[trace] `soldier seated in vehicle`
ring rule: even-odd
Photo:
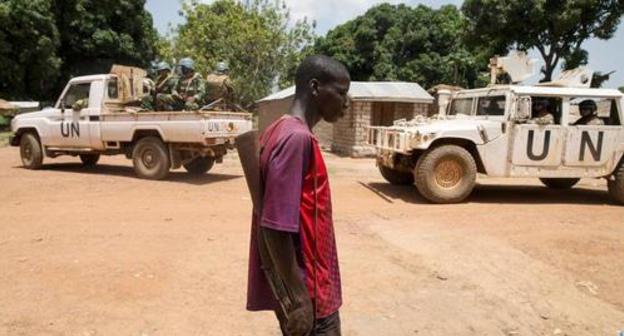
[[[543,98],[539,99],[536,99],[534,104],[533,111],[533,118],[527,121],[528,124],[549,125],[555,124],[555,119],[553,113],[549,109],[550,105],[548,100]]]
[[[226,105],[232,101],[234,93],[234,89],[228,73],[229,73],[229,68],[226,62],[221,62],[217,63],[215,71],[208,75],[206,79],[206,103],[209,104],[221,99],[224,105]]]
[[[176,82],[173,88],[172,94],[175,101],[173,105],[175,110],[197,110],[203,105],[205,96],[205,83],[200,74],[196,72],[195,73],[194,62],[191,58],[183,58],[179,63],[181,73],[181,77]]]
[[[165,61],[159,63],[155,66],[156,76],[153,87],[149,95],[145,97],[143,107],[150,110],[157,111],[169,111],[174,110],[175,100],[173,96],[173,90],[177,79],[172,73],[170,65]]]
[[[579,105],[579,110],[582,117],[572,124],[575,126],[582,125],[604,125],[604,121],[598,117],[597,112],[597,106],[594,100],[583,100]]]

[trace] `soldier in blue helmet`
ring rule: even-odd
[[[174,86],[172,94],[176,102],[175,104],[176,110],[196,110],[203,106],[205,97],[205,82],[199,73],[195,72],[194,61],[190,58],[182,58],[178,64],[181,74]]]
[[[154,110],[161,111],[169,111],[174,109],[176,101],[173,95],[174,90],[177,80],[177,78],[172,74],[171,67],[167,62],[162,61],[155,66],[156,74],[153,96],[155,103]]]
[[[226,62],[220,61],[216,66],[214,72],[208,75],[206,79],[206,102],[209,104],[221,98],[223,102],[225,104],[231,103],[234,97],[234,89],[229,76],[229,68]]]

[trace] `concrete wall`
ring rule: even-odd
[[[382,113],[390,113],[384,119],[388,122],[399,119],[411,119],[417,115],[427,115],[430,104],[401,103],[387,102],[354,101],[344,117],[334,124],[329,124],[321,120],[313,130],[323,148],[341,155],[356,157],[370,156],[375,154],[374,148],[366,144],[367,132],[367,127],[371,126],[374,110],[384,109]],[[262,131],[274,121],[287,112],[292,102],[292,98],[281,100],[260,103],[258,107],[259,115],[259,130]]]

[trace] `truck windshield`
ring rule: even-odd
[[[482,97],[478,98],[478,102],[477,113],[478,116],[502,116],[505,114],[505,110],[506,96],[491,96],[489,97]]]
[[[473,98],[457,98],[452,100],[448,115],[456,115],[460,114],[467,115],[471,115],[472,106]]]

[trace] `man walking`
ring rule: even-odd
[[[331,197],[327,171],[318,143],[311,130],[322,119],[331,123],[342,117],[349,106],[348,92],[350,84],[349,74],[344,65],[326,56],[310,56],[303,61],[296,73],[296,93],[289,113],[269,126],[260,138],[260,178],[263,191],[261,213],[253,217],[250,253],[247,309],[252,310],[275,310],[283,335],[340,335],[340,320],[338,310],[342,303],[340,275],[333,227]]]

